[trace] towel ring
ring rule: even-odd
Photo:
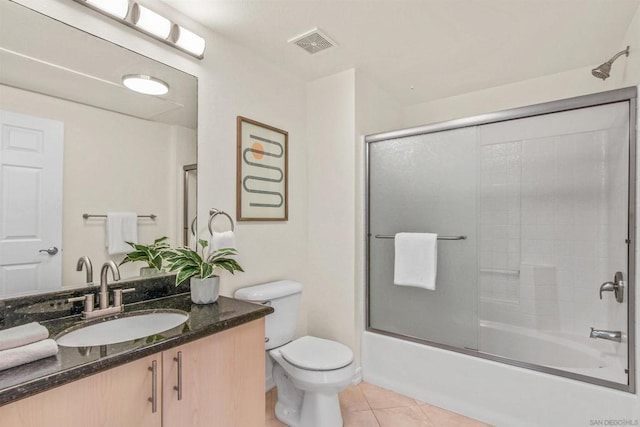
[[[218,209],[212,208],[209,213],[210,213],[210,217],[208,223],[208,229],[211,235],[213,235],[212,222],[214,218],[218,215],[222,215],[226,216],[229,220],[231,225],[231,231],[234,231],[235,227],[234,222],[230,215],[223,211]]]
[[[192,236],[196,237],[197,234],[195,228],[197,220],[197,214],[192,221],[190,227],[191,232]]]

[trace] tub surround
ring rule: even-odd
[[[189,313],[189,320],[184,324],[163,333],[122,343],[84,348],[60,347],[57,356],[30,363],[0,372],[0,406],[38,393],[139,359],[249,322],[263,317],[273,312],[273,308],[222,297],[215,303],[204,305],[191,304],[189,293],[184,293],[185,287],[173,287],[174,275],[168,275],[149,279],[121,282],[126,287],[137,286],[136,294],[127,296],[134,300],[141,295],[154,295],[155,298],[125,305],[125,312],[172,308]],[[40,295],[33,297],[34,314],[26,314],[19,309],[28,307],[27,298],[7,300],[0,310],[4,320],[4,328],[37,320],[50,331],[50,336],[54,337],[62,331],[81,322],[79,311],[74,307],[66,308],[77,313],[72,315],[62,314],[57,302],[52,303],[54,310],[46,311],[46,301],[56,301],[64,298],[56,293],[55,298]],[[53,311],[57,314],[57,319],[41,320],[50,316]],[[177,289],[183,293],[168,295],[163,291],[171,292]],[[79,294],[87,293],[85,289],[71,292]]]

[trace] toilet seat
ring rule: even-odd
[[[353,353],[349,347],[337,342],[325,339],[309,336],[304,336],[293,341],[283,346],[279,349],[282,356],[287,362],[301,369],[316,371],[328,371],[342,368],[350,364],[353,360]]]

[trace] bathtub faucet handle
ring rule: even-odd
[[[620,272],[616,272],[614,278],[613,282],[609,281],[604,283],[600,286],[599,292],[599,296],[602,301],[602,293],[606,291],[607,292],[613,292],[617,302],[622,303],[623,301],[623,287],[624,283],[622,273]]]

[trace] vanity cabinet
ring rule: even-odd
[[[160,367],[160,355],[156,354],[132,362],[73,382],[10,404],[0,407],[0,425],[10,427],[32,427],[53,426],[57,427],[120,426],[160,427],[162,425],[161,412],[152,413],[151,404],[148,400],[151,396],[153,376],[149,369],[154,361]]]
[[[68,427],[106,426],[129,427],[197,427],[201,426],[256,427],[264,426],[265,385],[264,319],[262,318],[126,364],[0,407],[0,425],[15,427],[63,426]],[[155,362],[156,399],[157,411],[153,412],[151,402],[154,374],[151,368]]]
[[[237,427],[254,427],[265,426],[265,374],[264,319],[260,319],[184,345],[167,350],[162,353],[163,367],[163,427],[206,426]]]

